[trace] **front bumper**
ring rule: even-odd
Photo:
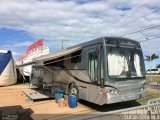
[[[147,90],[142,90],[144,91],[141,91],[134,93],[118,94],[109,94],[108,92],[107,97],[107,103],[105,104],[110,104],[115,103],[127,101],[134,100],[145,97],[147,94]]]

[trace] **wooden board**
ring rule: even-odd
[[[42,92],[31,89],[26,89],[21,91],[24,93],[29,97],[34,100],[42,99],[46,99],[50,98],[49,95],[43,94]]]

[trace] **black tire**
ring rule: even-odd
[[[72,83],[69,87],[69,94],[71,95],[75,95],[76,96],[76,100],[79,101],[79,92],[78,88],[76,84]]]

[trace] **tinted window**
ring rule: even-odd
[[[89,75],[92,81],[93,80],[95,82],[97,82],[98,70],[98,58],[95,53],[96,52],[90,52],[88,56],[89,58],[88,57],[89,66],[88,64],[89,69],[88,67],[89,73]]]

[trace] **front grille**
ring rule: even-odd
[[[133,93],[136,93],[141,91],[140,88],[133,88],[135,89],[122,90],[118,93],[120,94]]]

